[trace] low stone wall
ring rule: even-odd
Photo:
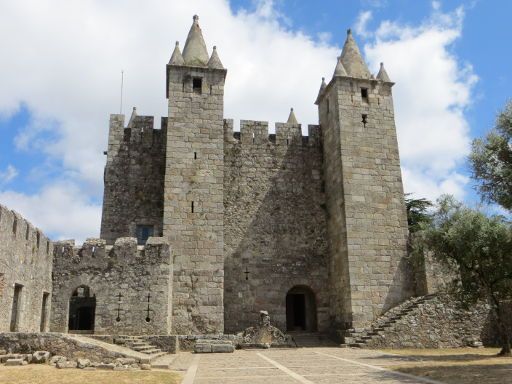
[[[221,340],[232,341],[233,345],[237,345],[241,343],[241,338],[236,335],[230,334],[216,334],[212,335],[178,335],[179,347],[179,351],[193,351],[195,345],[197,341],[206,340]]]
[[[100,362],[107,363],[114,362],[117,358],[130,357],[126,354],[109,350],[93,344],[74,339],[68,335],[57,333],[0,333],[0,348],[12,353],[20,353],[24,354],[33,353],[37,351],[48,351],[53,355],[57,355],[64,356],[69,359],[77,360],[82,358],[91,360],[93,362]]]
[[[398,320],[393,327],[387,329],[367,342],[365,347],[376,348],[442,348],[476,346],[480,342],[487,346],[497,345],[497,337],[490,319],[490,310],[487,304],[480,303],[468,310],[464,309],[453,297],[443,294],[435,297],[420,305],[411,312]]]

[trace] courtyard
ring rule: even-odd
[[[415,349],[382,351],[358,349],[321,347],[312,348],[259,350],[238,350],[231,354],[195,354],[186,352],[166,356],[170,370],[156,369],[149,371],[116,372],[112,371],[87,371],[75,369],[58,369],[45,365],[31,365],[20,367],[12,367],[0,366],[0,384],[56,384],[60,383],[73,384],[89,383],[102,384],[112,383],[123,384],[230,384],[234,383],[255,384],[273,384],[302,383],[328,384],[335,383],[357,384],[361,383],[370,384],[378,383],[395,384],[474,384],[478,383],[499,384],[511,382],[512,368],[512,358],[495,358],[498,349],[489,348],[481,349],[464,348],[450,349]]]

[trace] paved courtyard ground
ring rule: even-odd
[[[333,348],[301,348],[289,350],[263,350],[237,351],[233,354],[180,354],[171,365],[173,369],[182,370],[185,374],[182,384],[232,384],[236,383],[253,384],[285,384],[289,383],[318,384],[342,383],[347,384],[372,384],[376,383],[393,384],[437,384],[441,383],[452,384],[484,384],[512,383],[512,359],[490,357],[498,350],[438,350],[436,354],[430,354],[425,350],[413,350],[405,351],[406,355],[398,355],[394,352]]]

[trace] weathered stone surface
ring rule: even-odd
[[[151,365],[149,364],[141,364],[140,367],[141,370],[151,370]]]
[[[13,358],[9,358],[11,359],[7,359],[5,363],[6,366],[20,366],[26,364],[28,364],[25,360],[20,358],[19,359]]]
[[[212,347],[211,343],[210,343],[203,341],[195,344],[194,348],[194,352],[197,353],[211,353],[212,351]]]
[[[48,361],[49,363],[50,356],[50,352],[46,351],[37,351],[33,353],[32,358],[32,363],[39,364],[46,364]]]
[[[106,370],[115,370],[113,369],[117,366],[113,363],[101,363],[96,366],[97,369]]]
[[[247,328],[243,333],[239,334],[241,340],[240,346],[243,348],[269,348],[272,346],[292,347],[294,345],[290,337],[286,335],[280,330],[270,324],[270,317],[267,311],[260,311],[260,320],[257,326]]]
[[[66,361],[60,360],[56,363],[56,367],[59,369],[64,369],[77,368],[77,362],[75,361]]]
[[[39,230],[17,213],[8,209],[0,204],[0,332],[16,331],[29,332],[34,332],[42,330],[48,330],[48,320],[49,316],[52,286],[51,274],[52,270],[52,258],[53,246],[49,239]]]
[[[77,368],[82,369],[90,366],[91,365],[91,361],[88,359],[78,359],[77,362]]]
[[[214,353],[233,353],[235,349],[233,345],[231,344],[215,344],[215,343],[211,345],[211,352]]]
[[[117,358],[115,361],[116,364],[123,365],[131,365],[137,363],[137,360],[133,358]]]
[[[113,246],[107,246],[102,239],[89,239],[79,248],[75,248],[73,242],[56,242],[54,255],[53,286],[54,291],[51,324],[52,331],[66,332],[68,328],[68,319],[75,314],[70,312],[70,296],[79,286],[87,286],[89,297],[94,297],[96,302],[94,332],[98,334],[167,334],[170,328],[171,316],[172,275],[173,271],[171,251],[167,239],[151,237],[144,247],[138,247],[134,238],[119,238]],[[147,313],[148,295],[150,295],[149,314]]]
[[[49,362],[53,365],[58,364],[56,363],[63,361],[61,362],[67,361],[67,358],[63,356],[57,355],[55,355],[51,357]]]

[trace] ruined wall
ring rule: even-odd
[[[56,242],[54,248],[54,261],[51,330],[55,332],[68,332],[68,327],[70,298],[78,286],[86,286],[90,288],[90,295],[96,298],[94,334],[169,334],[171,327],[172,297],[172,277],[173,271],[171,251],[167,241],[162,238],[150,237],[145,246],[137,246],[135,238],[119,238],[113,246],[106,246],[104,240],[96,239],[88,239],[81,248],[74,247],[74,241]],[[149,321],[147,321],[148,294],[152,295],[149,302]],[[120,300],[118,294],[122,295]]]
[[[136,225],[150,225],[154,227],[153,236],[162,236],[163,202],[163,192],[166,140],[167,119],[162,117],[162,129],[153,129],[154,118],[150,116],[138,116],[134,115],[125,129],[124,126],[124,115],[110,115],[109,139],[104,179],[104,193],[101,232],[100,237],[111,244],[119,237],[136,236]]]
[[[223,152],[223,95],[226,70],[168,65],[168,87],[169,109],[165,179],[164,212],[164,235],[172,244],[175,257],[173,326],[175,334],[220,333],[224,332],[224,315],[223,296],[224,288],[223,217],[224,213],[223,198],[224,167]],[[194,82],[201,87],[194,88]]]
[[[241,132],[233,134],[233,120],[225,120],[224,226],[225,282],[224,304],[225,308],[225,333],[235,332],[258,323],[260,309],[269,311],[273,324],[282,329],[286,329],[286,295],[291,288],[298,285],[310,287],[316,298],[318,330],[325,331],[328,326],[328,276],[325,209],[323,188],[322,151],[320,140],[320,126],[309,126],[309,137],[302,137],[300,124],[276,124],[276,134],[268,136],[268,122],[241,121]]]
[[[335,77],[327,87],[319,104],[320,122],[324,131],[324,147],[326,151],[325,167],[329,218],[329,234],[331,245],[333,312],[336,322],[343,326],[351,322],[354,327],[364,327],[380,314],[414,293],[413,283],[407,279],[410,274],[406,261],[407,224],[391,90],[392,83],[343,77]],[[362,97],[362,87],[369,93],[366,100]]]
[[[51,280],[53,247],[51,242],[41,231],[30,224],[17,213],[0,205],[0,332],[16,331],[27,332],[47,331],[50,307],[50,298],[52,290]],[[15,294],[15,284],[20,286],[17,304],[13,306]],[[47,300],[42,299],[46,294]]]

